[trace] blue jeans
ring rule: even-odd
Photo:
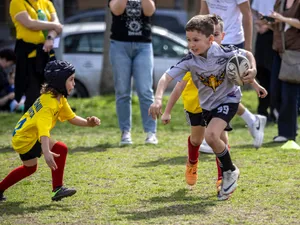
[[[140,108],[144,131],[156,133],[156,120],[153,120],[148,114],[148,110],[154,99],[152,85],[153,87],[153,49],[151,43],[131,42],[124,42],[113,40],[111,40],[110,47],[110,61],[111,61],[114,78],[114,83],[116,99],[116,107],[119,125],[121,131],[130,131],[132,123],[131,101],[132,97],[132,77],[133,77],[140,104]]]
[[[295,140],[297,133],[297,125],[298,103],[297,105],[298,97],[298,91],[300,86],[299,84],[289,83],[282,81],[278,78],[280,70],[281,63],[281,59],[278,53],[275,54],[273,61],[272,73],[271,78],[271,100],[272,106],[276,108],[279,112],[278,125],[278,135],[283,136],[291,140]]]

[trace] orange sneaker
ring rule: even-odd
[[[218,180],[217,180],[216,184],[217,192],[218,194],[221,190],[222,179]]]
[[[197,181],[198,176],[197,172],[198,164],[198,160],[197,163],[193,164],[192,164],[188,161],[186,164],[186,171],[185,173],[186,183],[191,186],[195,185]]]

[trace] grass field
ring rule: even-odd
[[[76,113],[82,116],[97,115],[103,123],[98,128],[82,128],[73,126],[67,123],[60,123],[52,130],[52,135],[55,139],[63,141],[69,146],[69,154],[65,172],[65,186],[77,188],[77,194],[60,202],[50,201],[51,183],[51,173],[42,156],[39,162],[39,169],[34,175],[20,182],[5,192],[8,201],[0,203],[0,225],[17,224],[200,224],[294,224],[300,224],[300,150],[282,150],[280,144],[272,144],[272,137],[278,134],[276,125],[271,124],[266,127],[264,144],[258,151],[252,147],[252,139],[241,118],[234,118],[232,124],[234,129],[230,134],[231,153],[234,163],[240,168],[241,174],[238,188],[229,201],[217,202],[215,184],[217,173],[214,155],[201,154],[198,173],[199,177],[196,187],[191,191],[187,189],[184,178],[189,128],[186,124],[182,103],[177,104],[172,115],[172,123],[166,127],[158,123],[158,136],[160,143],[156,146],[144,145],[145,134],[142,129],[138,101],[136,96],[133,100],[133,125],[132,134],[134,145],[127,147],[119,147],[120,133],[118,129],[113,96],[82,99],[71,99],[70,104],[77,109]],[[1,113],[0,118],[0,181],[13,169],[21,164],[19,157],[10,147],[11,132],[20,116],[19,114],[9,114]],[[243,102],[250,110],[255,111],[257,100],[254,92],[244,92]]]

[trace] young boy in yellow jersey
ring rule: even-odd
[[[3,196],[3,192],[16,183],[28,176],[34,173],[37,169],[38,158],[43,154],[46,162],[50,168],[52,173],[52,201],[58,201],[64,198],[75,194],[77,190],[70,188],[63,187],[63,181],[64,169],[68,150],[66,145],[62,142],[54,141],[50,136],[50,132],[58,120],[62,122],[67,121],[74,125],[92,127],[100,125],[100,119],[94,116],[85,119],[76,115],[71,109],[66,98],[74,88],[75,84],[75,69],[72,64],[65,61],[56,60],[49,62],[46,66],[44,75],[46,81],[41,90],[41,95],[21,118],[17,124],[13,132],[12,145],[13,149],[20,155],[23,165],[16,168],[9,173],[0,183],[0,201],[7,199]]]
[[[186,166],[186,171],[185,175],[187,184],[190,185],[195,185],[197,180],[197,171],[199,152],[199,148],[204,138],[205,128],[205,124],[202,117],[202,110],[199,103],[198,90],[195,85],[192,79],[191,73],[189,72],[184,76],[182,81],[177,83],[172,92],[170,96],[164,112],[161,118],[163,124],[168,124],[171,119],[171,111],[173,107],[181,95],[183,100],[184,107],[186,114],[186,118],[188,123],[191,127],[191,133],[189,137],[188,144],[188,158]],[[217,16],[218,22],[215,26],[214,37],[214,41],[220,45],[223,39],[225,34],[223,31],[223,21],[221,17]],[[216,182],[217,192],[221,191],[220,190],[222,178],[222,169],[219,167],[222,166],[216,156],[216,161],[218,172],[218,177]],[[264,98],[267,94],[266,90],[255,81],[252,85],[260,97]],[[231,127],[227,127],[221,134],[221,138],[228,147],[228,136],[227,131],[231,131]]]

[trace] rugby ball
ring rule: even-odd
[[[227,62],[226,67],[226,74],[230,81],[234,84],[239,86],[243,86],[244,84],[242,80],[243,75],[245,71],[249,69],[251,67],[250,64],[249,60],[244,56],[239,54],[236,54],[230,58]]]

